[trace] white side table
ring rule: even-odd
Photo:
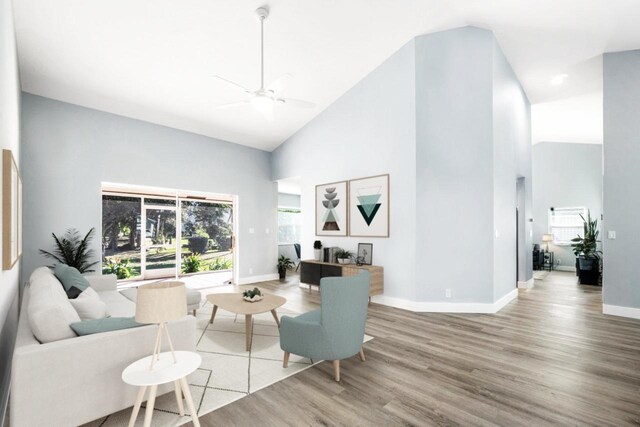
[[[200,427],[196,409],[194,405],[186,377],[193,372],[200,366],[202,361],[199,354],[186,351],[175,351],[177,362],[175,363],[170,352],[159,353],[159,360],[154,363],[153,371],[149,369],[152,356],[145,357],[129,365],[122,373],[122,380],[128,384],[140,387],[129,423],[129,427],[133,427],[146,391],[150,387],[144,422],[144,427],[150,427],[158,385],[173,382],[177,401],[181,416],[185,415],[182,399],[182,393],[186,399],[194,426]]]

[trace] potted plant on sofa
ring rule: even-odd
[[[286,277],[286,273],[287,269],[289,269],[295,266],[295,265],[291,260],[290,258],[286,257],[282,254],[278,259],[278,264],[277,264],[279,276],[280,280],[284,280]]]
[[[584,224],[584,236],[578,236],[572,240],[572,245],[573,251],[577,258],[577,263],[576,265],[579,278],[581,284],[598,285],[600,276],[600,256],[601,252],[597,248],[599,232],[598,229],[597,219],[592,219],[589,211],[586,220],[581,214]]]
[[[339,249],[336,253],[336,257],[338,261],[338,263],[343,264],[350,264],[353,256],[353,253],[347,250],[345,250]]]
[[[314,243],[314,250],[315,258],[317,261],[321,261],[322,259],[322,244],[320,240],[316,240]]]

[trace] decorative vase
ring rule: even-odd
[[[315,257],[316,260],[318,261],[322,261],[322,249],[314,249]]]

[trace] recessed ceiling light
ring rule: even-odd
[[[569,76],[566,74],[561,74],[554,76],[550,81],[551,85],[557,85],[555,86],[563,84],[566,79]]]

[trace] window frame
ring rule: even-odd
[[[569,246],[573,243],[569,240],[562,240],[558,239],[554,229],[579,229],[571,239],[575,238],[583,232],[583,220],[580,218],[580,225],[556,225],[554,220],[556,211],[578,211],[578,218],[581,216],[586,217],[588,210],[585,206],[577,206],[575,207],[558,207],[560,208],[553,207],[548,209],[548,222],[547,233],[554,236],[553,244],[557,246]]]

